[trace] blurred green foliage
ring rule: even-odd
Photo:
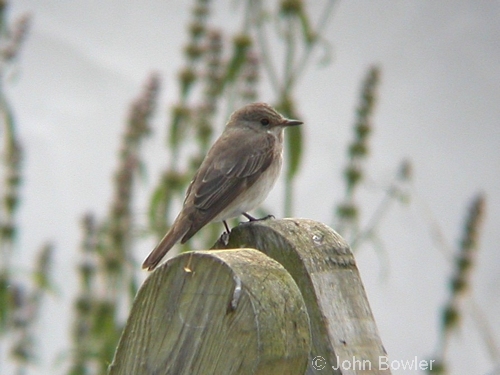
[[[259,89],[266,89],[265,98],[287,117],[301,119],[294,93],[300,79],[309,67],[316,50],[329,51],[329,45],[324,34],[331,21],[336,0],[326,0],[314,5],[320,9],[318,20],[310,15],[310,3],[299,0],[279,0],[271,1],[241,0],[234,12],[242,21],[238,30],[229,30],[211,23],[211,1],[193,0],[190,20],[186,30],[187,39],[183,50],[184,62],[178,73],[178,97],[169,110],[165,143],[166,165],[156,180],[156,186],[150,194],[147,222],[140,222],[133,212],[134,197],[140,188],[139,180],[147,166],[141,155],[145,140],[154,134],[153,120],[161,84],[158,74],[151,74],[137,97],[131,104],[117,156],[117,166],[113,178],[113,194],[105,217],[99,218],[89,211],[81,220],[82,236],[77,267],[78,291],[73,298],[71,348],[64,356],[67,362],[66,373],[73,375],[105,374],[120,336],[126,314],[139,287],[140,269],[133,251],[144,234],[160,238],[166,231],[183,199],[186,188],[228,114],[245,103],[262,100]],[[30,16],[24,15],[10,25],[7,19],[5,2],[0,1],[0,113],[2,168],[0,218],[0,346],[7,346],[18,374],[26,373],[28,366],[36,366],[36,323],[46,294],[54,289],[51,280],[52,244],[42,246],[28,281],[19,278],[11,263],[14,242],[18,231],[16,220],[22,177],[22,143],[16,131],[17,126],[4,89],[11,71],[16,62],[29,25]],[[378,227],[394,202],[409,203],[412,192],[412,167],[409,161],[402,161],[393,180],[382,191],[380,202],[370,216],[363,212],[356,199],[359,191],[366,186],[373,121],[381,75],[381,67],[371,66],[360,89],[360,99],[353,126],[353,137],[346,150],[347,162],[344,170],[345,196],[334,208],[334,228],[344,236],[355,250],[368,242],[376,247]],[[450,284],[450,296],[442,314],[442,344],[434,356],[439,360],[438,373],[446,373],[446,340],[460,323],[462,301],[469,287],[474,256],[478,249],[478,238],[485,205],[484,196],[480,195],[472,202]],[[303,152],[303,127],[295,127],[286,132],[284,216],[293,216],[294,182],[300,169]],[[181,249],[209,248],[221,232],[217,226],[209,226]]]

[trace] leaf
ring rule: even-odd
[[[228,65],[225,79],[225,83],[230,83],[234,81],[245,62],[247,53],[252,44],[252,40],[249,36],[245,34],[241,34],[236,36],[233,41],[234,49],[233,55]]]
[[[286,161],[287,166],[286,171],[286,177],[287,181],[292,180],[295,176],[299,169],[303,148],[303,133],[302,126],[296,126],[287,130],[286,133],[287,152]]]

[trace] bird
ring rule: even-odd
[[[285,118],[267,103],[250,103],[232,113],[222,133],[209,150],[187,189],[181,210],[166,234],[143,262],[142,268],[153,271],[171,248],[179,241],[183,244],[208,223],[222,221],[227,233],[231,232],[225,220],[242,215],[251,221],[257,220],[246,212],[259,206],[265,199],[278,179],[282,167],[283,157],[284,129],[291,126],[302,125],[302,121]]]

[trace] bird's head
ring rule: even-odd
[[[290,126],[301,125],[302,121],[287,119],[284,117],[268,104],[264,103],[251,103],[235,111],[231,116],[227,125],[228,128],[235,127],[248,128],[259,131],[274,132],[281,132],[284,127]]]

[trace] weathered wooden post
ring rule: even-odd
[[[245,223],[233,229],[229,237],[218,242],[213,248],[234,250],[200,251],[182,254],[170,260],[151,275],[139,290],[108,374],[193,374],[271,374],[275,375],[332,374],[390,374],[389,370],[379,369],[379,358],[385,354],[352,253],[343,239],[324,224],[304,219],[284,219]]]
[[[307,311],[301,294],[292,278],[281,265],[257,250],[245,249],[234,251],[202,251],[182,254],[170,260],[151,275],[141,288],[136,298],[109,371],[111,375],[172,374],[178,375],[211,374],[303,374],[306,368],[310,349],[310,332]]]
[[[233,229],[227,243],[217,242],[215,248],[226,248],[249,247],[258,249],[283,265],[295,280],[305,300],[311,324],[312,346],[306,374],[390,374],[390,370],[378,365],[381,358],[386,356],[353,255],[348,245],[341,236],[324,224],[308,219],[285,219],[281,220],[268,220],[241,224]]]

